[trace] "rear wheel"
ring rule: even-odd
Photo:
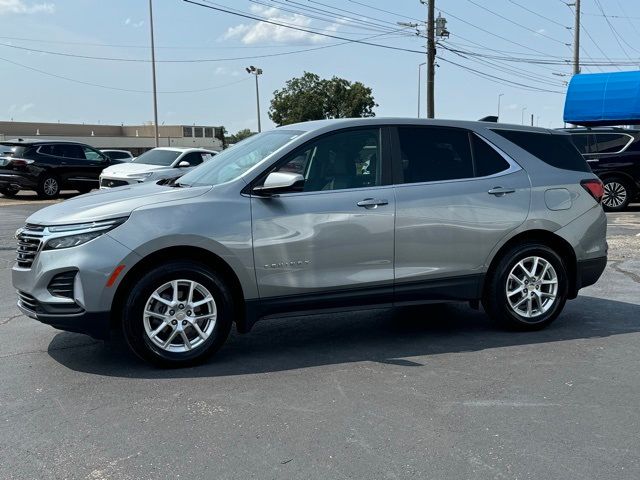
[[[561,312],[565,304],[569,285],[565,265],[555,251],[545,245],[532,243],[517,246],[506,253],[487,282],[483,300],[483,305],[490,317],[506,328],[521,330],[537,330],[551,323]]]
[[[622,211],[626,209],[631,200],[632,194],[632,188],[630,182],[624,178],[618,177],[612,177],[604,180],[604,190],[602,200],[603,208],[607,211]]]
[[[0,194],[1,194],[6,197],[12,198],[16,196],[19,192],[20,190],[16,188],[12,187],[7,187],[5,188],[0,188]]]
[[[144,360],[161,367],[180,367],[200,363],[217,351],[224,343],[229,334],[233,317],[233,306],[231,294],[224,282],[217,274],[192,261],[176,261],[156,268],[145,274],[133,288],[125,303],[123,313],[123,332],[128,344],[133,351]]]
[[[45,174],[40,180],[38,186],[37,192],[39,197],[49,199],[55,198],[59,195],[60,191],[60,185],[58,179],[54,176],[50,174]]]

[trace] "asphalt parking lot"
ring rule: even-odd
[[[599,283],[582,291],[550,328],[533,334],[498,331],[484,315],[461,304],[292,318],[262,322],[248,335],[234,335],[216,357],[201,367],[168,371],[153,369],[134,358],[119,339],[106,344],[81,335],[57,331],[19,314],[9,276],[14,257],[14,233],[29,214],[44,205],[29,195],[13,200],[0,198],[0,457],[0,479],[63,479],[251,478],[466,479],[640,479],[640,205],[625,213],[609,214],[610,263]]]

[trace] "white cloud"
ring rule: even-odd
[[[511,104],[510,103],[507,107],[508,110],[514,110],[518,108],[520,104],[514,103]]]
[[[228,28],[222,39],[239,38],[243,44],[254,44],[263,42],[280,43],[308,43],[313,44],[326,41],[328,37],[263,22],[258,22],[251,24],[241,24]],[[275,7],[267,7],[253,4],[250,8],[252,13],[276,22],[307,29],[311,28],[312,19],[300,14],[285,14]],[[336,32],[344,21],[339,21],[323,29],[324,33]]]
[[[133,22],[131,18],[129,17],[128,17],[123,21],[124,25],[129,25],[135,28],[138,28],[145,24],[143,20],[141,20],[137,22]]]
[[[239,71],[236,69],[231,69],[227,67],[223,66],[217,66],[214,71],[214,75],[231,76],[235,77],[239,75]]]
[[[543,28],[541,28],[536,31],[538,35],[539,34],[545,34],[546,32],[547,31]]]
[[[21,106],[19,110],[23,113],[26,112],[34,107],[36,105],[33,103],[26,103]]]
[[[46,13],[54,13],[55,9],[55,4],[46,2],[38,3],[27,3],[23,0],[0,0],[0,15],[5,14],[23,14]]]

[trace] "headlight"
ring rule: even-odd
[[[153,172],[148,172],[150,173],[134,174],[133,174],[130,176],[128,178],[136,180],[143,180],[153,175]]]
[[[53,226],[47,227],[48,232],[53,235],[45,242],[44,250],[63,249],[78,246],[88,242],[115,228],[125,222],[128,217],[123,217],[114,219],[88,223]],[[64,232],[69,232],[69,235],[55,235]]]

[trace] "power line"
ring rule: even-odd
[[[469,67],[452,61],[442,57],[438,59],[447,63],[451,64],[463,69],[483,78],[489,79],[501,84],[509,86],[514,86],[519,87],[526,90],[560,94],[564,94],[564,92],[559,91],[540,88],[512,81],[490,74]]]
[[[100,88],[117,91],[135,93],[143,93],[147,94],[152,92],[147,90],[142,90],[122,88],[89,82],[84,81],[73,78],[55,74],[50,72],[26,65],[4,58],[0,57],[0,61],[2,61],[33,71],[49,76],[79,84]],[[244,79],[224,84],[198,89],[185,90],[163,91],[158,91],[158,93],[165,94],[171,94],[194,93],[213,90],[226,87],[250,80],[249,78],[244,78]]]
[[[548,39],[555,42],[563,45],[567,45],[566,43],[560,40],[554,38],[550,36],[515,21],[505,16],[486,7],[479,4],[473,0],[466,0],[477,7],[482,9],[489,13],[502,19],[512,24],[520,27],[535,34]]]
[[[213,10],[257,21],[287,28],[315,35],[342,40],[349,42],[392,50],[401,51],[412,53],[417,53],[422,55],[426,52],[417,50],[393,46],[375,43],[362,40],[348,38],[337,35],[329,34],[325,32],[320,32],[297,26],[287,24],[247,13],[226,9],[205,0],[206,4],[193,0],[183,0],[183,2],[188,3]]]
[[[566,29],[570,29],[571,28],[551,18],[541,14],[513,0],[507,0],[511,3],[517,6],[526,11],[530,12],[530,13],[546,20],[561,27]]]
[[[599,0],[594,0],[596,4],[601,12],[608,26],[611,31],[616,42],[624,54],[631,60],[631,58],[620,41],[619,35],[611,22],[607,16]]]
[[[300,53],[310,52],[347,44],[352,42],[359,43],[365,40],[346,39],[346,41],[342,42],[296,50],[285,52],[278,52],[269,54],[255,55],[236,57],[229,57],[201,59],[160,60],[156,60],[156,63],[209,63],[227,61],[247,60],[252,59],[277,57]],[[114,61],[136,63],[149,63],[150,59],[138,59],[115,57],[111,57],[95,56],[45,50],[3,43],[0,43],[0,46],[26,51],[34,52],[66,57],[106,61]],[[388,35],[386,33],[366,37],[369,39]],[[404,29],[403,27],[387,33],[396,33]],[[423,53],[418,51],[406,50],[416,53]],[[384,46],[388,48],[400,48],[398,47]]]

